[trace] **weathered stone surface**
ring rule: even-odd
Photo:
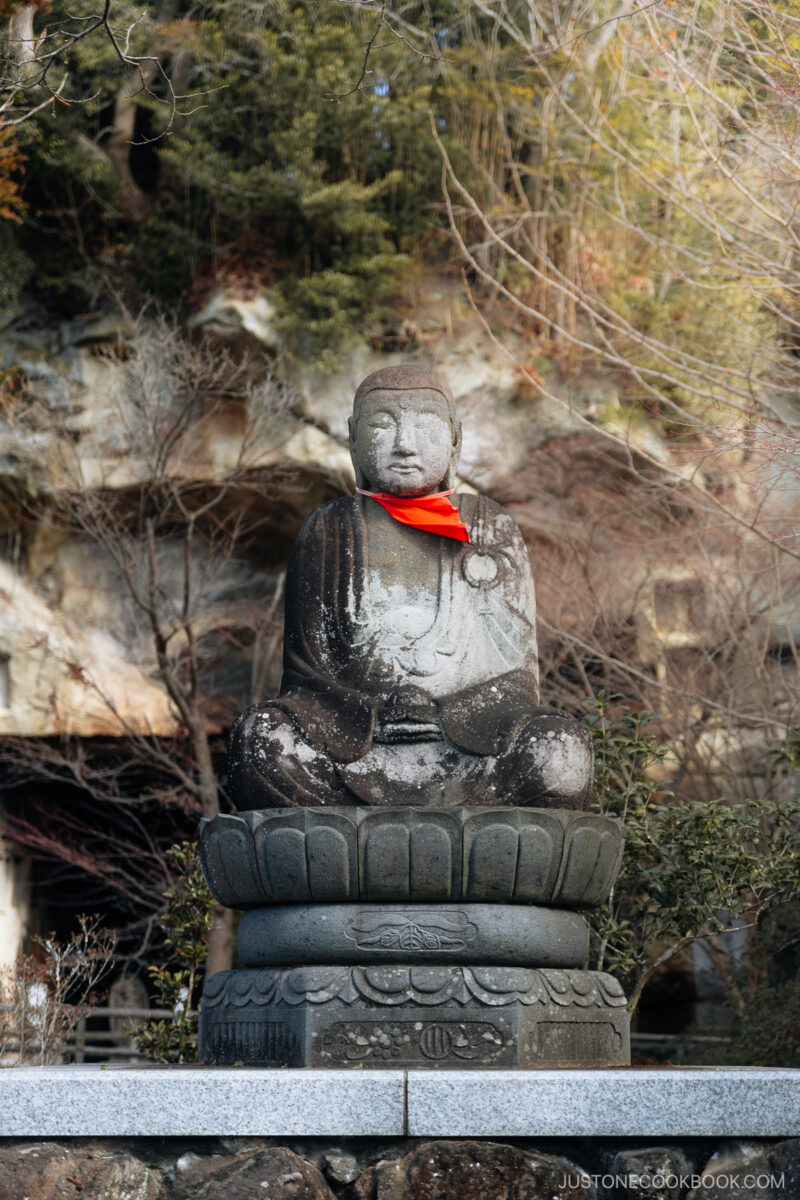
[[[624,993],[613,978],[600,972],[496,967],[386,966],[376,967],[311,967],[220,972],[208,981],[203,994],[200,1027],[200,1058],[213,1063],[264,1066],[355,1066],[469,1069],[494,1067],[626,1065],[629,1061],[629,1025]]]
[[[557,1200],[596,1200],[597,1192],[592,1185],[581,1182],[579,1168],[567,1159],[541,1154],[510,1146],[483,1142],[456,1141],[425,1143],[400,1160],[379,1164],[376,1171],[376,1200]]]
[[[240,811],[296,804],[454,805],[478,796],[485,802],[583,810],[590,804],[593,767],[591,741],[578,720],[540,704],[534,589],[525,543],[513,519],[493,499],[454,492],[462,432],[449,386],[439,373],[418,363],[402,363],[371,372],[356,389],[348,437],[358,492],[315,509],[299,531],[287,568],[283,678],[278,698],[250,707],[232,727],[228,768],[229,791]]]
[[[87,636],[60,612],[51,608],[37,591],[10,564],[0,561],[0,653],[8,662],[8,702],[0,707],[0,735],[48,736],[63,734],[73,736],[121,735],[125,729],[167,736],[173,734],[177,726],[166,692],[148,677],[148,672],[125,660],[122,647],[113,637],[96,630]]]
[[[379,809],[351,807],[336,810],[312,808],[253,811],[236,815],[222,814],[200,825],[199,851],[205,877],[219,902],[229,907],[252,908],[275,903],[378,901],[446,902],[458,901],[553,905],[564,908],[590,907],[606,900],[620,867],[624,832],[620,821],[596,814],[527,808]]]
[[[0,1147],[0,1195],[9,1199],[13,1197],[28,1197],[32,1200],[48,1200],[52,1198],[77,1196],[78,1190],[72,1180],[76,1179],[77,1164],[76,1159],[65,1147],[45,1142],[13,1147]]]
[[[701,1184],[687,1195],[687,1200],[788,1200],[800,1195],[800,1139],[792,1139],[769,1145],[746,1142],[734,1142],[723,1145],[697,1174],[701,1177]]]
[[[241,962],[248,967],[318,963],[377,963],[391,961],[442,963],[552,967],[582,967],[588,950],[588,926],[577,913],[533,906],[488,904],[436,905],[313,905],[282,905],[250,910],[243,914],[238,924],[238,949]]]
[[[267,1200],[333,1200],[333,1194],[318,1169],[295,1153],[282,1147],[274,1147],[233,1158],[212,1158],[189,1156],[184,1169],[176,1171],[173,1184],[166,1194],[175,1200],[253,1200],[257,1197]]]
[[[684,1200],[690,1185],[685,1181],[690,1179],[693,1172],[693,1164],[678,1146],[652,1146],[642,1148],[626,1149],[608,1158],[606,1173],[617,1180],[610,1192],[615,1200]]]
[[[232,343],[237,347],[246,347],[248,344],[271,351],[279,349],[279,342],[274,323],[276,311],[262,292],[248,299],[223,290],[213,294],[202,310],[192,315],[187,322],[188,328],[213,337],[228,344]]]
[[[357,1159],[351,1154],[331,1152],[323,1155],[322,1163],[324,1174],[335,1183],[346,1184],[354,1182],[360,1175]]]
[[[73,1151],[54,1143],[37,1143],[10,1147],[0,1147],[0,1199],[5,1200],[56,1200],[61,1197],[75,1198],[83,1196],[98,1200],[156,1200],[161,1196],[160,1180],[156,1174],[132,1155],[102,1149],[84,1150],[77,1146]]]

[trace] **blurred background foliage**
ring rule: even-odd
[[[135,304],[154,298],[170,307],[195,306],[216,284],[275,289],[286,323],[324,338],[349,332],[380,295],[390,292],[409,256],[427,253],[436,239],[439,158],[427,130],[429,106],[451,101],[429,64],[386,34],[371,58],[367,81],[356,87],[375,18],[339,4],[167,3],[136,27],[137,53],[158,54],[176,91],[186,95],[175,114],[156,97],[138,93],[127,66],[116,61],[112,45],[95,35],[70,49],[70,76],[79,101],[54,101],[8,135],[13,150],[0,159],[7,195],[4,208],[17,219],[6,224],[3,295],[8,304],[24,285],[64,314],[83,311],[111,293]],[[130,153],[120,153],[116,131],[133,106]],[[113,9],[119,27],[137,20],[138,6],[123,2]],[[93,9],[85,0],[76,9],[86,15]],[[47,20],[63,18],[55,5]]]
[[[550,326],[551,349],[573,359],[586,339],[635,364],[628,398],[666,421],[726,399],[725,367],[756,374],[766,367],[795,277],[791,238],[776,234],[775,186],[754,220],[753,191],[767,165],[781,173],[780,146],[742,158],[742,147],[770,117],[770,135],[791,136],[792,107],[778,102],[797,82],[783,58],[799,37],[789,4],[684,6],[671,0],[645,18],[607,3],[475,3],[471,0],[387,6],[325,2],[164,0],[146,15],[133,0],[114,0],[113,29],[130,29],[130,55],[144,56],[141,80],[101,30],[68,46],[71,33],[95,11],[91,0],[68,6],[57,1],[34,21],[65,48],[65,86],[48,103],[45,89],[28,98],[31,119],[0,122],[0,227],[4,253],[1,294],[6,307],[25,285],[61,313],[83,312],[110,295],[138,305],[154,299],[171,307],[194,307],[220,283],[268,289],[279,303],[284,328],[320,343],[364,328],[410,262],[446,262],[454,253],[442,199],[439,135],[466,196],[456,196],[453,221],[481,270]],[[730,250],[746,229],[749,244],[745,265]],[[692,69],[676,75],[668,59],[678,53]]]

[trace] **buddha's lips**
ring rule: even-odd
[[[461,520],[458,511],[447,498],[453,493],[454,489],[419,497],[400,497],[382,493],[374,493],[356,487],[356,492],[374,500],[397,521],[421,530],[464,542],[470,542],[469,532],[466,526]]]

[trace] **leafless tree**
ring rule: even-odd
[[[800,482],[800,341],[800,224],[796,215],[800,144],[796,131],[800,20],[794,6],[779,0],[729,0],[714,6],[606,0],[465,0],[446,25],[428,7],[402,2],[384,4],[380,20],[446,80],[430,126],[442,160],[443,205],[469,297],[486,330],[520,372],[534,416],[537,402],[560,406],[575,433],[563,462],[555,439],[506,490],[540,563],[542,644],[556,700],[606,686],[665,714],[681,758],[675,777],[698,780],[712,758],[729,754],[728,783],[741,763],[742,742],[762,747],[798,721],[796,624]],[[590,403],[575,386],[587,371],[605,379],[607,400]],[[448,103],[446,81],[464,71],[455,95],[470,87],[484,99],[480,107]],[[661,631],[653,612],[674,605],[685,634]],[[557,471],[561,493],[545,512],[535,497]],[[617,492],[598,483],[605,470],[620,483]]]
[[[717,521],[678,490],[667,503],[669,490],[654,472],[645,484],[630,471],[623,455],[608,453],[600,436],[551,442],[532,454],[527,469],[517,475],[508,499],[530,545],[537,576],[543,686],[548,700],[579,710],[584,698],[598,692],[622,695],[633,707],[660,713],[660,736],[672,751],[660,770],[672,790],[684,798],[743,799],[787,786],[764,751],[800,722],[800,688],[796,636],[800,591],[800,572],[769,543],[740,538],[730,523]]]
[[[191,340],[166,321],[140,325],[119,365],[120,392],[115,405],[120,424],[107,435],[117,448],[109,472],[125,463],[123,483],[88,481],[73,439],[55,438],[51,471],[61,486],[29,505],[29,516],[91,544],[114,571],[150,651],[145,657],[168,699],[167,727],[156,728],[131,705],[123,705],[85,663],[64,664],[105,708],[114,737],[89,746],[84,739],[3,739],[2,758],[17,780],[48,779],[75,788],[95,802],[95,817],[62,811],[44,829],[29,812],[4,818],[7,833],[36,851],[84,872],[125,900],[150,925],[171,870],[164,856],[165,831],[154,837],[140,806],[156,804],[173,815],[171,829],[186,828],[186,813],[212,818],[228,803],[221,781],[225,730],[242,699],[222,695],[214,675],[243,636],[253,660],[250,698],[260,697],[279,642],[280,575],[271,593],[237,595],[236,561],[256,547],[279,484],[287,482],[279,464],[290,394],[274,364]],[[209,972],[231,965],[232,912],[218,909],[209,942]],[[56,433],[64,413],[38,411],[28,417]],[[226,437],[227,459],[215,462],[220,424],[229,431],[233,412],[235,435]]]
[[[76,45],[88,39],[102,39],[111,52],[114,59],[130,76],[133,86],[127,84],[129,94],[139,93],[165,108],[168,128],[177,114],[179,102],[190,97],[177,95],[171,78],[158,56],[152,53],[137,53],[148,17],[145,9],[134,15],[118,13],[121,6],[106,0],[93,12],[81,14],[66,10],[53,12],[50,5],[43,2],[28,3],[11,1],[5,8],[9,23],[0,49],[0,125],[19,125],[44,108],[58,103],[65,105],[85,103],[90,97],[66,94],[70,81],[70,53]],[[168,19],[166,11],[156,16],[156,21]],[[152,85],[157,78],[160,86],[157,90]]]
[[[81,916],[77,933],[64,944],[52,934],[35,939],[37,954],[20,956],[12,966],[0,974],[0,1061],[5,1065],[45,1065],[59,1062],[64,1054],[68,1037],[78,1023],[91,1013],[97,1002],[96,988],[111,967],[116,947],[115,933],[101,927],[98,917]]]

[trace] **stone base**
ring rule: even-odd
[[[701,1153],[700,1139],[725,1138],[727,1155],[733,1139],[798,1137],[800,1133],[800,1069],[747,1067],[505,1071],[345,1069],[312,1071],[163,1064],[101,1064],[18,1067],[0,1070],[0,1107],[3,1143],[22,1138],[37,1139],[38,1163],[45,1157],[41,1142],[70,1137],[80,1146],[88,1138],[116,1139],[119,1148],[126,1138],[158,1139],[172,1168],[182,1152],[172,1139],[213,1139],[209,1152],[220,1153],[220,1138],[274,1138],[286,1146],[288,1138],[331,1138],[342,1151],[342,1139],[354,1138],[370,1164],[388,1152],[367,1138],[574,1139],[571,1155],[587,1167],[586,1154],[603,1139],[637,1141],[641,1154],[646,1139],[690,1139]],[[51,1179],[44,1200],[71,1195],[73,1200],[118,1199],[125,1191],[118,1182],[114,1191],[59,1190]],[[192,1200],[253,1200],[257,1191],[230,1190],[192,1192]],[[779,1200],[798,1200],[800,1179],[788,1175]],[[517,1183],[507,1191],[487,1190],[482,1197],[534,1197]],[[0,1171],[0,1196],[5,1200],[31,1194],[16,1185],[7,1190]],[[290,1178],[286,1194],[270,1191],[264,1200],[304,1196]],[[451,1189],[426,1195],[464,1199]],[[604,1154],[592,1171],[609,1171]],[[154,1200],[148,1193],[135,1191],[136,1200]],[[758,1174],[752,1161],[741,1172]],[[155,1142],[149,1141],[147,1162],[155,1152]],[[716,1200],[734,1200],[732,1189]],[[375,1196],[375,1188],[363,1189],[362,1196]],[[762,1200],[777,1200],[773,1189]],[[199,1144],[184,1147],[201,1154]]]
[[[443,905],[375,904],[349,905],[312,904],[271,906],[243,912],[238,925],[238,951],[241,962],[250,967],[320,964],[382,964],[402,959],[405,964],[454,962],[461,966],[524,965],[534,962],[541,967],[578,968],[585,962],[589,944],[588,928],[583,918],[573,911],[525,905],[480,904]]]
[[[508,967],[396,966],[369,967],[311,966],[289,969],[240,970],[215,974],[207,983],[201,1006],[199,1060],[227,1066],[239,1062],[249,1066],[284,1067],[491,1068],[621,1066],[630,1064],[629,1023],[624,994],[614,978],[599,972]]]

